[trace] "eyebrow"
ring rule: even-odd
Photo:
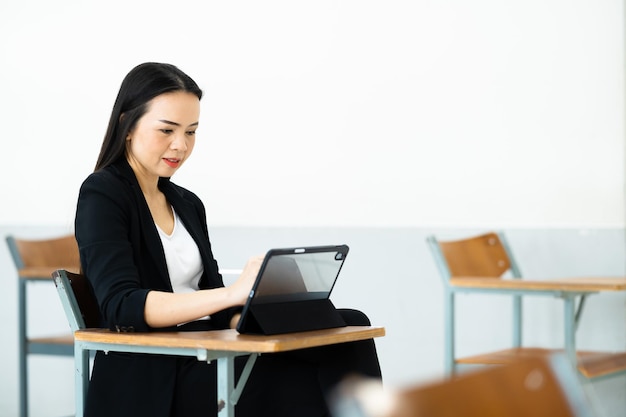
[[[169,125],[177,126],[181,126],[180,124],[175,122],[163,119],[162,119],[158,121]],[[187,127],[197,126],[199,123],[199,122],[195,122],[191,124]]]

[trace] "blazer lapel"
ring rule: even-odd
[[[160,185],[161,191],[163,191],[167,199],[178,214],[184,224],[186,229],[197,245],[205,271],[204,271],[209,283],[209,287],[212,288],[223,286],[221,279],[214,276],[208,268],[212,263],[213,256],[210,252],[210,245],[207,238],[203,232],[205,227],[203,221],[198,214],[198,212],[192,201],[184,198],[167,179],[163,178]]]
[[[129,182],[133,190],[142,232],[142,239],[149,254],[158,270],[162,274],[161,278],[166,288],[172,289],[163,247],[153,218],[135,175],[125,158],[118,166],[120,174]]]

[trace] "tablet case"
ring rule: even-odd
[[[347,326],[345,322],[329,298],[349,249],[347,245],[280,249],[272,249],[267,253],[237,326],[238,332],[244,334],[261,334],[266,335],[324,329]],[[318,288],[315,292],[310,281],[308,289],[306,280],[312,281],[307,269],[313,273],[316,279],[323,281],[326,288]],[[321,259],[321,263],[337,262],[330,268],[316,264]],[[303,266],[307,275],[303,277]]]

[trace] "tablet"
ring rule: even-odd
[[[345,326],[346,324],[329,298],[349,251],[348,245],[330,245],[294,248],[271,249],[266,254],[237,326],[237,332],[244,334],[275,334],[314,330]]]

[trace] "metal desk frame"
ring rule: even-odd
[[[210,362],[217,359],[217,391],[220,402],[220,413],[227,417],[235,417],[234,408],[248,379],[259,353],[226,351],[216,351],[205,349],[181,348],[133,345],[92,342],[75,340],[75,355],[76,417],[82,417],[89,383],[89,352],[101,350],[107,352],[111,351],[120,352],[174,355],[195,357],[200,361]],[[235,385],[234,357],[248,355],[248,359],[236,387]]]

